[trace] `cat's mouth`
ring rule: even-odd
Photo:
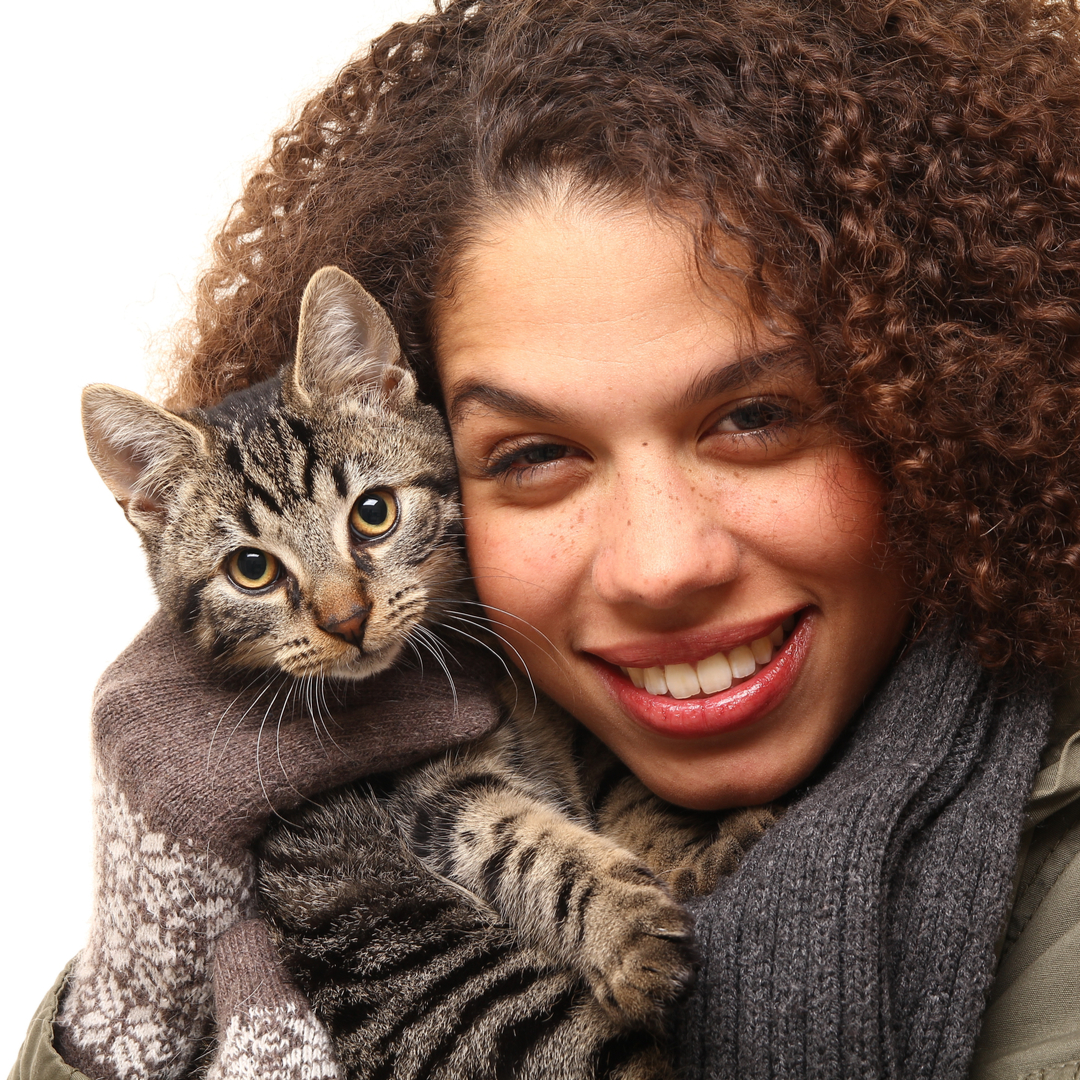
[[[282,646],[261,642],[249,643],[248,648],[235,651],[232,659],[238,668],[273,668],[295,679],[312,678],[325,678],[360,681],[379,673],[392,665],[399,657],[404,647],[403,642],[393,642],[380,649],[362,651],[354,646],[342,646],[328,655],[330,650],[320,649],[307,638],[300,638]]]
[[[335,672],[341,677],[355,679],[363,679],[387,669],[397,660],[403,649],[403,644],[397,643],[384,649],[375,654],[366,653],[357,655],[349,660],[346,665],[339,664]]]
[[[329,663],[324,662],[318,665],[318,671],[290,671],[289,673],[298,676],[319,674],[325,677],[359,681],[379,673],[390,667],[399,657],[403,648],[403,643],[393,643],[382,649],[371,651],[363,651],[353,647]]]

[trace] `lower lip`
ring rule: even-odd
[[[652,694],[636,687],[617,669],[603,662],[595,665],[602,678],[626,713],[646,729],[669,738],[697,739],[739,730],[758,722],[785,700],[797,679],[808,652],[814,624],[813,613],[807,612],[798,622],[789,638],[769,663],[744,682],[728,690],[708,696],[681,700]]]

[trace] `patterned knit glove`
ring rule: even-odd
[[[264,923],[259,919],[248,919],[235,925],[218,939],[214,949],[213,980],[218,1037],[218,1049],[206,1080],[339,1080],[341,1072],[327,1031],[313,1015],[306,1000],[283,970]]]
[[[212,994],[209,965],[214,941],[232,925],[253,913],[253,859],[248,849],[274,812],[293,807],[316,793],[369,773],[400,767],[454,743],[484,734],[498,719],[492,662],[471,654],[455,673],[456,701],[445,678],[396,669],[349,687],[333,704],[333,718],[313,719],[293,681],[257,674],[231,684],[221,681],[178,631],[159,614],[102,677],[94,699],[93,732],[96,769],[97,890],[90,940],[81,957],[58,1018],[57,1043],[64,1060],[92,1077],[126,1080],[139,1077],[172,1078],[184,1076],[210,1027]]]

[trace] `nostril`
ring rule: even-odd
[[[326,632],[343,640],[357,648],[361,648],[369,609],[364,607],[357,607],[352,610],[347,617],[330,621],[319,621],[319,627]]]

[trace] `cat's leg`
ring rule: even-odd
[[[660,800],[633,775],[625,773],[611,786],[596,813],[599,830],[636,854],[668,887],[675,898],[681,901],[712,892],[720,878],[734,872],[749,848],[783,814],[783,808],[775,804],[744,808],[712,814],[686,810]]]
[[[490,904],[524,941],[541,948],[558,963],[566,965],[586,980],[599,1003],[621,1022],[661,1026],[671,1005],[684,994],[695,973],[691,918],[641,860],[611,840],[578,824],[550,803],[512,785],[504,776],[451,762],[442,776],[436,766],[411,786],[406,812],[400,822],[412,847],[432,870],[472,891]]]

